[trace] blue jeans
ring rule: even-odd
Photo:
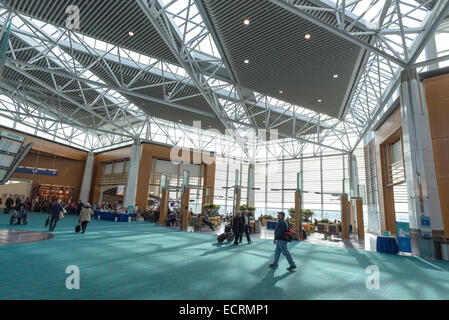
[[[278,265],[278,263],[280,256],[281,253],[286,257],[290,266],[295,266],[295,263],[292,258],[288,250],[287,243],[288,245],[288,242],[283,240],[277,240],[276,243],[275,255],[273,264],[276,265]]]

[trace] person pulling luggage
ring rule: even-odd
[[[244,229],[244,220],[242,220],[242,215],[240,211],[238,211],[237,215],[234,216],[232,224],[232,228],[235,235],[234,245],[238,245],[242,234]]]
[[[89,203],[85,203],[80,212],[79,217],[79,221],[81,224],[81,229],[83,234],[85,233],[87,226],[87,225],[91,220],[92,214],[93,216],[93,211]]]

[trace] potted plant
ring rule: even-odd
[[[311,220],[311,218],[314,214],[314,212],[308,209],[303,209],[302,212],[302,220],[305,222],[310,222]]]
[[[302,209],[302,215],[301,213],[302,222],[310,222],[311,217],[314,215],[314,212],[308,209]],[[297,211],[293,208],[287,209],[291,219],[294,221],[295,217],[295,211]]]
[[[246,211],[248,211],[249,216],[254,216],[254,212],[256,211],[256,208],[251,206],[247,206],[246,204],[241,204],[243,205],[240,205],[239,209],[241,212]]]
[[[206,203],[208,204],[204,204],[204,208],[206,212],[209,217],[215,217],[219,215],[218,210],[221,208],[219,207],[221,206],[212,204]]]
[[[262,225],[266,226],[268,221],[273,221],[275,220],[274,216],[266,214],[262,216]]]

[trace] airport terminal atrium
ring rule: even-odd
[[[0,299],[89,300],[141,299],[154,300],[246,300],[449,299],[449,283],[442,281],[449,274],[449,0],[0,0],[0,262],[4,269],[0,276]],[[374,289],[366,285],[367,270],[373,266],[382,276]],[[84,279],[70,287],[66,281],[72,269]]]

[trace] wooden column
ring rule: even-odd
[[[356,202],[356,206],[357,222],[358,240],[364,240],[365,235],[364,228],[363,209],[363,203],[362,199],[357,199]]]
[[[349,218],[350,220],[349,211],[349,203],[346,195],[342,195],[341,198],[341,219],[342,235],[342,239],[350,239],[349,232]]]
[[[148,204],[149,187],[152,168],[152,152],[151,145],[143,144],[142,147],[141,161],[140,161],[138,181],[137,187],[136,198],[136,205],[139,209],[139,212],[143,212],[147,208]]]
[[[187,230],[188,220],[189,203],[190,189],[188,186],[183,193],[182,195],[181,202],[181,213],[182,219],[181,230]]]
[[[208,164],[204,165],[204,185],[203,183],[204,189],[203,187],[202,202],[203,206],[202,207],[202,212],[204,215],[205,211],[204,208],[204,204],[208,203],[213,204],[214,200],[214,196],[215,174],[216,164],[214,160],[211,164]],[[208,195],[206,198],[206,189],[208,189]],[[208,188],[205,187],[210,187]]]
[[[381,215],[381,221],[382,231],[390,231],[392,235],[396,235],[396,222],[394,200],[394,196],[393,187],[389,185],[388,151],[387,153],[388,144],[382,144],[380,147],[380,154],[382,185],[383,209],[383,215]]]
[[[235,192],[236,192],[235,196],[235,200],[234,215],[235,216],[240,209],[241,195],[241,188],[239,187],[237,187]]]
[[[213,188],[208,187],[204,186],[203,189],[203,199],[201,213],[203,214],[205,213],[204,204],[213,204]]]
[[[301,239],[302,222],[301,221],[301,199],[298,189],[295,193],[295,214],[294,227],[296,231],[297,234],[296,239],[299,240]]]
[[[167,217],[168,204],[169,198],[169,192],[167,189],[163,189],[162,194],[160,208],[160,215],[159,224],[163,226],[165,226],[165,221]]]

